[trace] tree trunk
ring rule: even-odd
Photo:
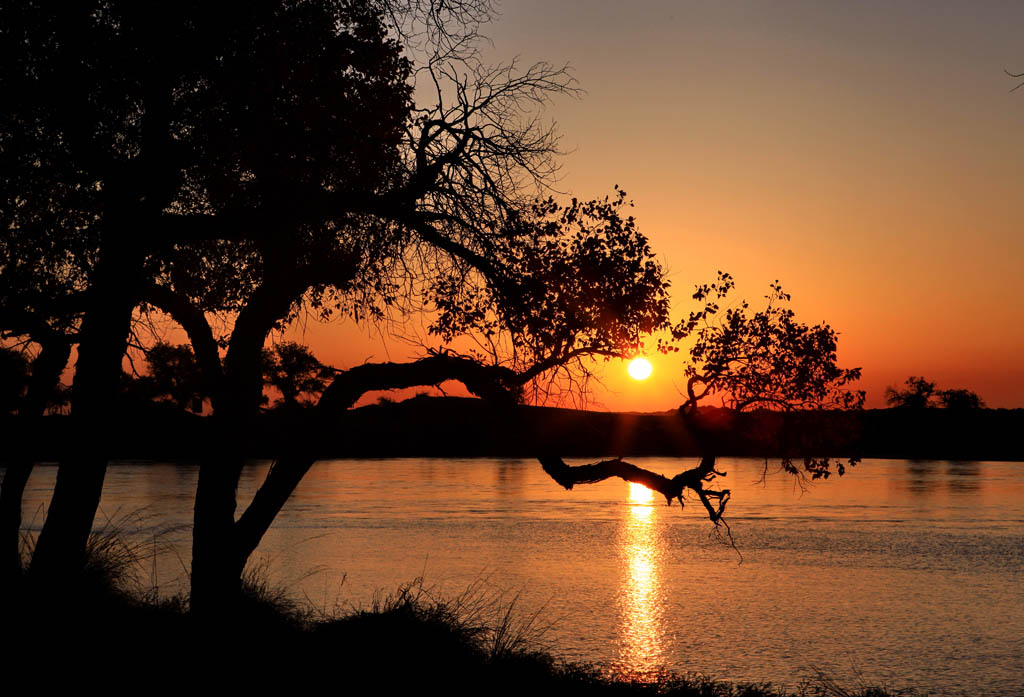
[[[76,455],[66,457],[60,464],[54,492],[43,529],[37,542],[31,568],[32,574],[59,582],[80,570],[85,556],[89,536],[99,503],[107,464],[108,439],[116,433],[113,428],[120,375],[138,292],[138,279],[134,272],[138,256],[125,248],[114,248],[107,252],[97,265],[96,282],[90,293],[89,307],[83,319],[72,396],[71,436],[78,449]]]
[[[237,487],[245,460],[239,453],[239,445],[253,425],[258,412],[261,383],[258,358],[263,338],[255,333],[247,342],[236,344],[226,363],[229,387],[214,416],[213,430],[215,441],[212,452],[201,463],[194,510],[193,553],[190,583],[190,610],[194,614],[210,621],[232,616],[240,601],[241,578],[248,555],[240,553],[235,520]]]
[[[24,455],[6,469],[0,494],[0,584],[19,575],[21,571],[20,540],[21,512],[22,496],[34,464],[30,457]]]
[[[315,461],[315,457],[299,455],[283,459],[275,462],[263,483],[236,525],[237,535],[237,549],[246,559],[253,553],[278,514]]]
[[[218,461],[208,461],[201,464],[194,511],[193,546],[192,555],[190,609],[195,615],[210,618],[232,614],[240,595],[241,579],[247,556],[238,554],[234,518],[236,503],[236,490],[243,462],[238,455],[225,448],[221,448],[222,458]]]
[[[226,367],[235,388],[227,391],[219,411],[226,416],[217,431],[223,439],[219,444],[220,458],[202,464],[196,501],[193,536],[192,611],[200,615],[215,616],[232,608],[237,601],[241,575],[247,561],[303,477],[320,455],[324,445],[347,410],[367,391],[439,383],[449,379],[461,380],[473,393],[504,403],[511,403],[509,388],[516,375],[506,368],[480,365],[473,361],[455,356],[437,355],[407,364],[364,364],[339,374],[324,393],[313,411],[310,431],[290,455],[275,462],[253,500],[238,521],[233,521],[236,505],[235,495],[242,463],[230,455],[237,450],[238,438],[230,436],[233,431],[243,437],[251,416],[258,412],[258,382],[251,377],[258,374],[258,350],[262,345],[249,338],[249,352],[241,351],[242,341]]]
[[[21,456],[7,468],[0,491],[0,578],[7,579],[21,573],[20,538],[21,516],[23,494],[34,465],[33,459],[27,453]],[[33,362],[30,380],[25,398],[18,411],[19,420],[34,419],[42,416],[64,369],[69,359],[71,344],[64,336],[47,338],[40,342],[40,352]]]

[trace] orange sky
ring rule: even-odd
[[[736,278],[740,294],[756,301],[776,277],[791,294],[799,318],[809,323],[827,322],[840,332],[840,362],[863,368],[869,406],[881,406],[884,387],[921,374],[944,387],[975,389],[992,407],[1024,407],[1024,241],[1020,192],[1024,183],[1024,89],[1010,93],[1016,82],[1002,71],[1024,72],[1024,2],[583,2],[518,0],[504,3],[502,17],[485,31],[494,41],[492,59],[570,63],[586,95],[556,102],[545,112],[558,122],[566,154],[559,189],[586,199],[604,195],[619,183],[636,203],[635,216],[671,275],[676,318],[692,310],[691,286],[725,269]],[[655,374],[644,384],[628,379],[623,361],[607,364],[595,405],[616,410],[663,410],[680,404],[681,355],[655,359]],[[323,360],[343,368],[368,360],[405,359],[413,349],[342,324],[296,328],[290,335],[308,342]]]

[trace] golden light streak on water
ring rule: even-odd
[[[642,486],[631,484],[628,512],[623,522],[621,549],[625,566],[620,594],[620,644],[619,670],[639,677],[654,674],[666,664],[665,655],[666,642],[662,616],[663,602],[660,579],[661,551],[658,546],[657,522],[653,507],[636,501],[651,501],[654,493]]]

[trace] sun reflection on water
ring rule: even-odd
[[[662,591],[659,576],[661,564],[661,552],[657,535],[654,509],[649,503],[653,498],[653,492],[647,488],[630,483],[629,504],[623,524],[620,546],[625,566],[620,594],[620,629],[621,639],[618,671],[636,676],[651,675],[665,665],[665,640],[662,618]]]

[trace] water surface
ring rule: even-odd
[[[456,595],[475,583],[518,597],[519,612],[555,622],[545,637],[558,656],[599,663],[611,670],[649,673],[665,668],[736,681],[768,681],[792,686],[818,669],[848,685],[866,684],[919,689],[945,695],[1022,695],[1024,685],[1024,463],[867,460],[845,475],[802,490],[791,477],[778,473],[763,479],[763,460],[723,459],[733,497],[727,514],[736,548],[722,541],[697,501],[670,507],[617,479],[564,492],[531,460],[464,459],[330,460],[314,465],[256,553],[270,576],[320,608],[368,606],[375,593],[388,592],[421,575],[439,594]],[[140,538],[177,525],[164,539],[171,549],[147,563],[146,576],[164,592],[181,590],[189,555],[189,529],[197,466],[169,463],[115,463],[109,470],[101,509],[109,517],[145,508],[150,522],[132,527]],[[26,494],[25,516],[38,529],[56,470],[43,465],[34,474]],[[636,464],[671,475],[697,463],[666,458],[636,458]],[[266,462],[245,469],[239,495],[244,506],[267,471]]]

